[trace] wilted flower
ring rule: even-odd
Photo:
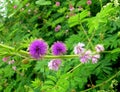
[[[92,3],[92,1],[91,0],[87,0],[87,5],[91,5]]]
[[[29,9],[28,12],[29,15],[31,13],[31,9]]]
[[[63,42],[56,41],[58,42],[55,42],[52,46],[52,53],[55,55],[60,55],[66,53],[66,49],[67,51],[66,46]]]
[[[34,41],[30,44],[29,48],[29,52],[32,57],[36,59],[39,59],[47,53],[48,47],[47,43],[42,40],[38,40],[40,39]]]
[[[100,44],[99,44],[95,46],[96,52],[100,52],[104,51],[104,46]]]
[[[85,49],[83,47],[86,45],[84,44],[79,42],[74,48],[74,53],[77,54],[82,54],[83,53]]]
[[[29,3],[27,3],[26,6],[27,7],[31,4]]]
[[[78,11],[84,10],[83,9],[80,5],[78,8]]]
[[[66,18],[69,18],[69,15],[66,15]]]
[[[59,26],[58,24],[56,28],[55,26],[55,31],[58,32],[61,28],[60,24]]]
[[[72,11],[74,10],[74,7],[71,5],[69,5],[69,10]]]
[[[56,2],[56,6],[60,6],[60,2]]]
[[[15,72],[16,70],[16,66],[12,66],[12,68]]]
[[[12,60],[7,63],[9,64],[14,64],[14,62],[16,61]]]
[[[89,50],[85,52],[80,56],[80,60],[83,64],[84,63],[88,62],[89,59],[91,59],[91,54],[92,54],[90,50]]]
[[[100,55],[98,54],[96,54],[92,56],[92,63],[97,63],[97,62],[100,57]]]
[[[61,63],[61,60],[59,59],[55,59],[51,60],[49,63],[48,61],[48,65],[49,69],[57,71],[58,70]]]

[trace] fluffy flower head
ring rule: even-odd
[[[89,50],[87,51],[80,56],[80,61],[83,63],[89,62],[87,61],[92,58],[91,57],[92,52]]]
[[[60,6],[60,2],[56,2],[56,6]]]
[[[41,59],[39,58],[43,56],[47,53],[48,47],[47,43],[42,40],[38,40],[40,39],[34,41],[30,44],[29,48],[29,52],[32,57],[36,59]]]
[[[92,63],[97,63],[97,62],[100,57],[100,55],[98,54],[96,54],[92,56]]]
[[[48,66],[50,70],[54,70],[57,71],[58,70],[61,63],[61,60],[59,59],[55,59],[51,60],[49,63],[48,61]]]
[[[84,44],[79,42],[74,48],[74,53],[77,54],[82,54],[83,53],[85,49],[83,47],[86,45]]]
[[[104,51],[104,46],[100,44],[99,44],[95,46],[96,52],[100,52]]]
[[[2,61],[6,62],[10,57],[8,55],[7,57],[3,57],[2,60]]]
[[[55,32],[57,32],[61,29],[61,25],[57,25],[55,28]]]
[[[92,3],[92,1],[91,0],[87,0],[87,5],[91,5]]]
[[[52,53],[55,55],[60,55],[66,53],[66,47],[64,43],[62,42],[56,41],[58,42],[55,42],[52,46]]]

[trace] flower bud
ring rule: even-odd
[[[24,64],[28,64],[29,62],[29,60],[27,59],[23,59],[22,62]]]

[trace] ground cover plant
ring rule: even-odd
[[[119,92],[120,90],[120,28],[120,0],[57,0],[0,0],[0,92]]]

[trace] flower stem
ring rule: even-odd
[[[29,52],[22,50],[18,50],[16,51],[14,47],[12,47],[2,44],[0,44],[0,48],[2,48],[7,49],[12,51],[13,52],[9,53],[7,53],[11,55],[11,54],[12,53],[12,55],[15,55],[26,58],[32,59],[34,58],[31,58],[30,54],[29,53]],[[57,56],[51,55],[46,55],[42,58],[47,59],[54,59],[63,58],[61,59],[70,58],[76,58],[80,56],[78,55],[61,55]],[[101,53],[112,53],[112,51],[104,51]],[[1,51],[0,54],[2,54]],[[118,50],[118,52],[119,52],[119,51]]]
[[[65,58],[72,58],[79,57],[79,55],[64,55],[56,56],[50,55],[52,56],[48,55],[45,55],[44,58],[48,59],[52,59],[50,58],[54,59],[55,57],[55,59],[60,58],[64,59]]]

